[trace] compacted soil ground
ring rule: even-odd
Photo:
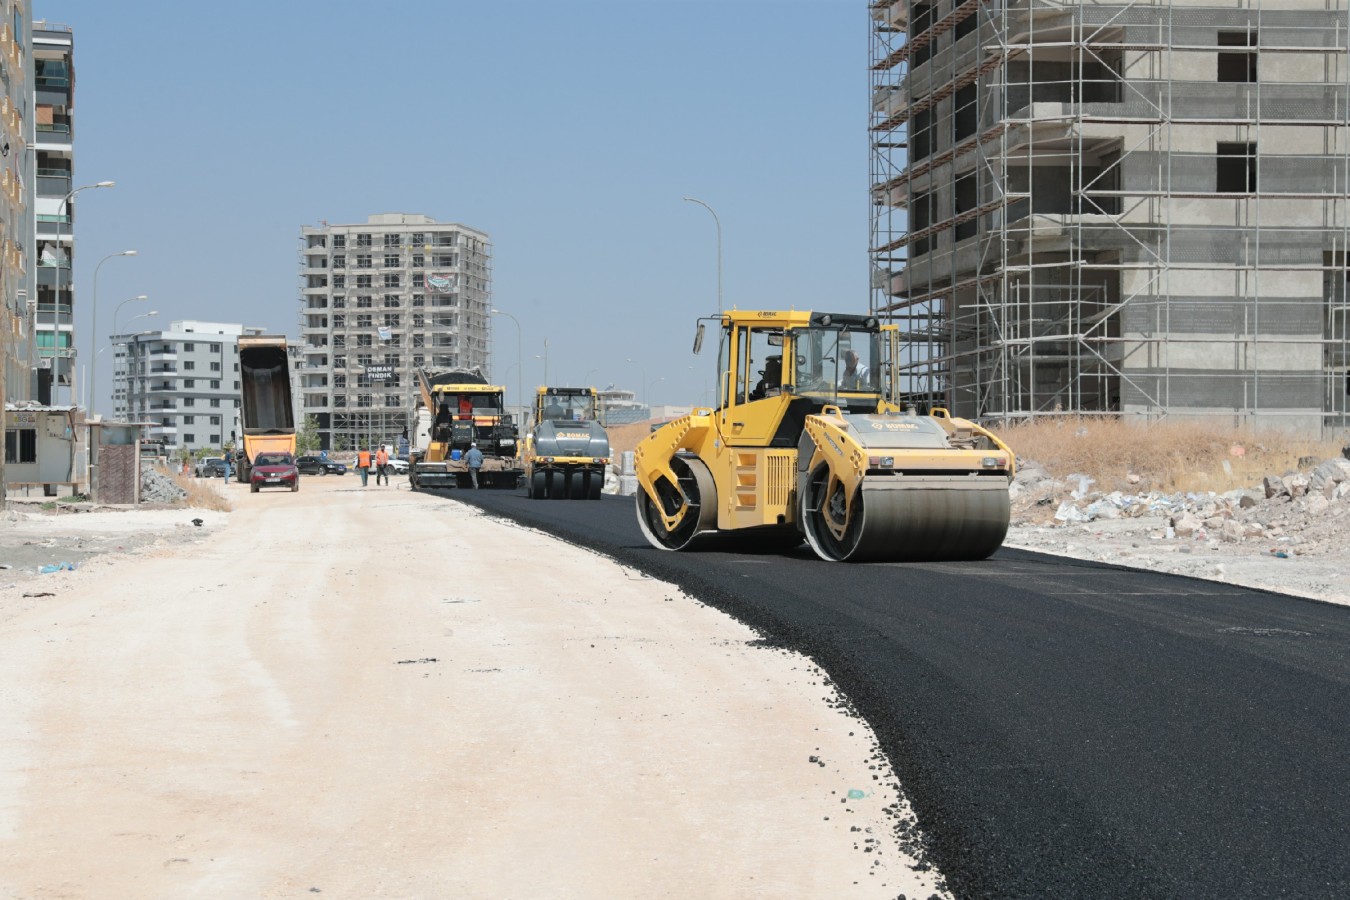
[[[752,631],[671,588],[591,553],[434,497],[332,477],[305,479],[298,495],[224,486],[235,511],[111,511],[61,515],[16,511],[1,523],[0,630],[0,896],[9,897],[536,897],[927,897],[940,890],[937,872],[919,870],[894,837],[903,798],[871,735],[806,659],[757,646]],[[39,575],[37,566],[69,561],[76,567]]]

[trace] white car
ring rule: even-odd
[[[388,462],[388,466],[391,472],[395,474],[406,475],[409,469],[409,464],[407,460],[395,457],[391,457]]]

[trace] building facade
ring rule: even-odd
[[[33,103],[31,3],[26,0],[0,0],[0,315],[4,316],[0,328],[0,398],[26,400],[31,396],[29,371],[38,346],[32,330],[34,296],[31,285],[32,273],[33,208],[32,204],[33,162],[32,155]]]
[[[237,339],[242,335],[262,334],[262,330],[235,324],[183,320],[172,322],[169,329],[114,336],[114,420],[151,423],[145,432],[151,440],[162,440],[168,452],[216,450],[235,440],[240,431],[239,416],[241,393]]]
[[[303,414],[316,420],[321,449],[345,452],[366,441],[393,443],[410,429],[411,417],[419,397],[417,370],[479,367],[490,377],[491,299],[491,246],[487,233],[459,224],[440,223],[424,215],[394,213],[369,216],[365,224],[302,227],[300,241]]]
[[[1346,329],[1350,190],[1350,67],[1346,66],[1350,13],[1345,0],[1119,0],[1115,2],[876,0],[872,7],[872,307],[901,326],[903,386],[919,404],[948,406],[955,414],[994,420],[1061,414],[1123,413],[1146,419],[1183,416],[1317,431],[1350,425],[1350,332]]]
[[[73,190],[73,130],[74,102],[73,32],[69,26],[44,21],[33,24],[34,167],[35,244],[34,263],[34,294],[36,301],[33,324],[37,345],[39,394],[50,389],[70,399],[76,355],[73,270],[75,198],[69,196]]]

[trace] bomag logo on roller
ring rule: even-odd
[[[876,430],[897,432],[898,431],[912,431],[920,429],[918,423],[912,422],[903,422],[875,419],[870,421],[871,429]]]
[[[588,432],[558,432],[556,436],[560,439],[586,439],[590,436]]]

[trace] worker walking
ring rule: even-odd
[[[376,472],[376,479],[377,487],[382,481],[386,486],[389,484],[388,473],[389,454],[382,444],[377,451],[375,456]]]
[[[466,460],[470,475],[473,488],[478,490],[479,486],[479,471],[483,464],[484,458],[482,453],[478,448],[476,443],[472,443],[466,455]]]
[[[223,458],[221,470],[224,484],[228,484],[231,476],[231,455],[227,452]]]
[[[363,487],[367,486],[371,461],[371,455],[368,449],[364,447],[357,453],[357,467]]]

